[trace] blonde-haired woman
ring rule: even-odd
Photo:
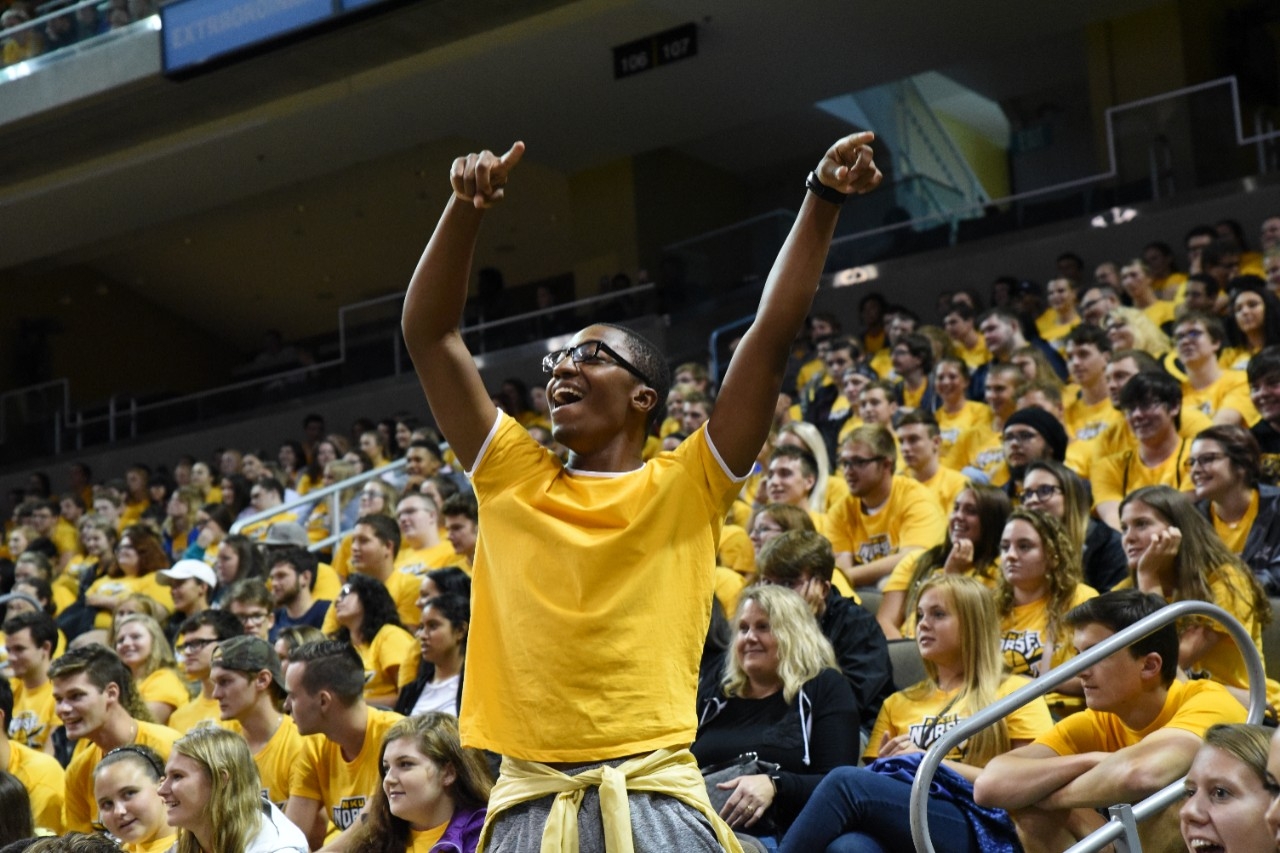
[[[1108,313],[1103,322],[1103,326],[1115,352],[1130,349],[1136,349],[1147,353],[1158,359],[1163,356],[1173,348],[1168,336],[1142,311],[1134,308],[1120,306]]]
[[[115,623],[113,641],[114,647],[121,660],[130,669],[140,694],[157,722],[165,724],[174,710],[186,704],[190,699],[190,694],[182,678],[177,671],[176,659],[160,625],[150,616],[138,614],[124,616]]]
[[[442,853],[474,853],[478,845],[492,782],[483,754],[461,746],[456,719],[448,713],[432,712],[401,719],[383,735],[381,751],[382,784],[367,806],[368,820],[360,825],[346,850],[350,853],[391,853],[395,851],[438,851]]]
[[[257,853],[309,853],[309,846],[303,833],[273,804],[262,798],[260,776],[246,742],[239,734],[214,726],[205,726],[194,729],[174,743],[158,793],[166,804],[169,824],[179,830],[173,853],[226,853],[231,850]]]
[[[988,588],[973,578],[943,573],[923,582],[917,601],[916,641],[924,661],[926,679],[886,699],[875,725],[866,759],[900,759],[866,768],[841,767],[826,776],[792,826],[779,849],[783,853],[821,852],[840,839],[843,849],[912,850],[909,811],[910,783],[887,771],[909,764],[909,755],[922,752],[958,723],[1026,683],[1025,677],[1006,675],[997,629],[995,608]],[[957,795],[972,798],[972,783],[988,760],[1014,747],[1026,745],[1053,726],[1045,700],[1039,698],[970,738],[946,756],[937,778]],[[948,798],[929,797],[929,822],[933,838],[947,838],[947,849],[959,853],[982,850],[964,812]],[[1012,824],[1007,822],[1008,840],[1017,847]]]
[[[858,710],[850,686],[836,666],[834,654],[802,596],[783,586],[757,585],[743,592],[734,623],[736,629],[719,682],[705,681],[699,692],[699,728],[691,749],[701,768],[721,765],[751,751],[780,767],[775,773],[742,775],[720,784],[719,788],[731,792],[720,813],[732,829],[759,837],[779,836],[794,818],[827,771],[856,761],[859,742]]]

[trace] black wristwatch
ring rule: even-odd
[[[840,192],[821,183],[815,171],[811,171],[806,178],[805,184],[807,189],[824,201],[838,206],[843,204],[848,199],[849,194]]]

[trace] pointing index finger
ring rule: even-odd
[[[524,141],[516,141],[508,151],[500,157],[500,165],[505,169],[510,169],[519,163],[522,158],[526,148]]]

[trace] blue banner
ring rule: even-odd
[[[327,19],[334,14],[334,0],[175,0],[161,6],[164,71],[169,72],[198,65]]]

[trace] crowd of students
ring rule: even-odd
[[[836,316],[812,315],[785,372],[780,359],[804,317],[820,251],[783,250],[756,323],[719,387],[697,362],[670,369],[653,346],[619,326],[593,325],[544,361],[548,390],[532,395],[515,379],[490,396],[450,324],[481,210],[499,199],[522,146],[499,158],[486,152],[455,163],[453,198],[406,299],[406,338],[447,444],[406,415],[353,428],[356,450],[314,416],[275,455],[229,450],[100,483],[80,464],[60,497],[36,474],[11,523],[0,573],[9,682],[0,681],[0,768],[0,792],[31,814],[3,842],[50,831],[69,844],[102,830],[128,851],[441,850],[614,848],[628,818],[637,849],[680,849],[893,850],[909,847],[908,788],[921,752],[962,719],[1175,600],[1202,599],[1223,605],[1260,643],[1276,584],[1278,496],[1269,472],[1280,415],[1280,309],[1265,280],[1236,272],[1244,238],[1225,223],[1192,258],[1192,275],[1180,279],[1157,243],[1129,264],[1101,265],[1087,284],[1078,258],[1062,256],[1043,312],[1034,283],[998,281],[989,311],[969,292],[946,294],[935,329],[872,293],[861,301],[862,334],[844,336]],[[1249,687],[1242,652],[1219,626],[1195,620],[1160,630],[970,739],[948,756],[928,810],[948,849],[1061,850],[1101,822],[1098,808],[1139,799],[1192,770],[1180,829],[1188,848],[1257,849],[1261,814],[1222,810],[1223,764],[1243,783],[1265,780],[1266,734],[1243,727]],[[864,136],[834,145],[814,174],[793,241],[825,247],[836,203],[879,182]],[[893,683],[887,642],[914,641],[926,673],[915,685]],[[1153,849],[1169,849],[1179,829],[1173,812],[1143,826]],[[305,495],[363,472],[374,475],[332,505]],[[751,376],[753,368],[775,370],[783,393]],[[330,552],[310,550],[336,528],[346,532]],[[1280,238],[1280,218],[1262,227],[1269,251]],[[686,664],[701,661],[695,695]]]

